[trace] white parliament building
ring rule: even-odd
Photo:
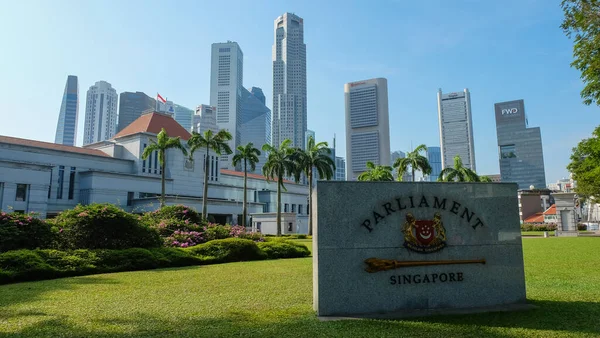
[[[161,169],[155,152],[146,161],[141,158],[144,149],[163,127],[171,138],[179,136],[183,144],[192,136],[169,115],[152,112],[143,115],[118,133],[111,140],[99,142],[82,147],[77,147],[4,136],[0,136],[0,210],[7,212],[36,212],[43,218],[53,217],[63,210],[92,203],[112,203],[130,212],[139,213],[158,209],[161,189]],[[199,150],[193,154],[195,161],[190,161],[177,149],[169,149],[166,154],[166,205],[183,204],[201,211],[202,201],[204,168],[203,163],[206,153]],[[208,194],[208,214],[214,217],[217,222],[236,224],[238,215],[242,214],[243,188],[243,173],[219,168],[219,161],[212,151],[209,155],[210,168]],[[262,175],[248,173],[248,211],[252,218],[252,229],[268,233],[275,233],[276,191],[276,182],[268,182]],[[287,190],[282,192],[283,233],[307,233],[308,186],[285,182]]]

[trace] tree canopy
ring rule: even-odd
[[[392,172],[392,166],[375,165],[373,162],[369,161],[366,164],[367,170],[359,175],[357,178],[360,181],[392,181],[394,180]]]
[[[581,78],[585,85],[581,93],[584,104],[589,105],[593,103],[600,105],[600,4],[600,0],[563,0],[561,4],[565,16],[561,26],[566,35],[574,40],[573,53],[574,60],[570,65],[581,72]]]
[[[405,158],[398,158],[393,164],[393,168],[397,168],[397,177],[398,181],[401,181],[404,174],[410,169],[413,183],[415,180],[415,171],[419,170],[425,175],[429,175],[432,169],[427,158],[419,153],[427,150],[427,145],[421,144],[412,151],[407,153]]]
[[[571,161],[567,168],[573,175],[573,179],[577,181],[575,191],[582,197],[587,198],[591,196],[600,197],[600,126],[594,130],[592,137],[581,141],[573,150],[571,157]]]

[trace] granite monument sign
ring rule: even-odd
[[[314,307],[319,316],[356,316],[378,314],[442,313],[446,310],[476,310],[487,311],[509,306],[518,307],[526,304],[525,284],[517,196],[517,185],[508,183],[428,183],[364,182],[333,182],[321,181],[318,185],[313,202],[314,246],[313,253]]]

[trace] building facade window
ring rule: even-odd
[[[51,197],[52,184],[53,174],[53,170],[50,170],[50,181],[48,189],[48,199],[52,198]]]
[[[285,203],[284,206],[284,212],[289,212],[289,204]]]
[[[127,197],[127,206],[132,206],[134,197],[134,192],[128,192]]]
[[[17,184],[15,201],[26,201],[27,195],[27,191],[28,185],[26,184]]]
[[[62,199],[63,195],[64,175],[64,171],[65,167],[63,166],[59,166],[58,184],[57,195],[57,199]]]
[[[515,146],[514,144],[512,145],[504,145],[500,146],[500,153],[501,159],[511,158],[515,158],[517,157],[516,155]]]
[[[292,204],[291,212],[294,212],[292,213],[296,212],[296,205],[294,204]]]
[[[75,177],[76,167],[71,167],[69,179],[68,195],[68,199],[71,200],[74,198],[74,189]]]
[[[259,232],[261,231],[261,222],[257,222],[256,225],[256,231]]]
[[[289,222],[288,225],[288,231],[291,232],[293,231],[293,223]]]
[[[304,205],[300,204],[298,206],[298,214],[302,214],[303,212],[303,206]]]

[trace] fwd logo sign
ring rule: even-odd
[[[507,109],[502,109],[502,115],[508,115],[515,114],[519,111],[518,110],[517,108],[511,108]]]

